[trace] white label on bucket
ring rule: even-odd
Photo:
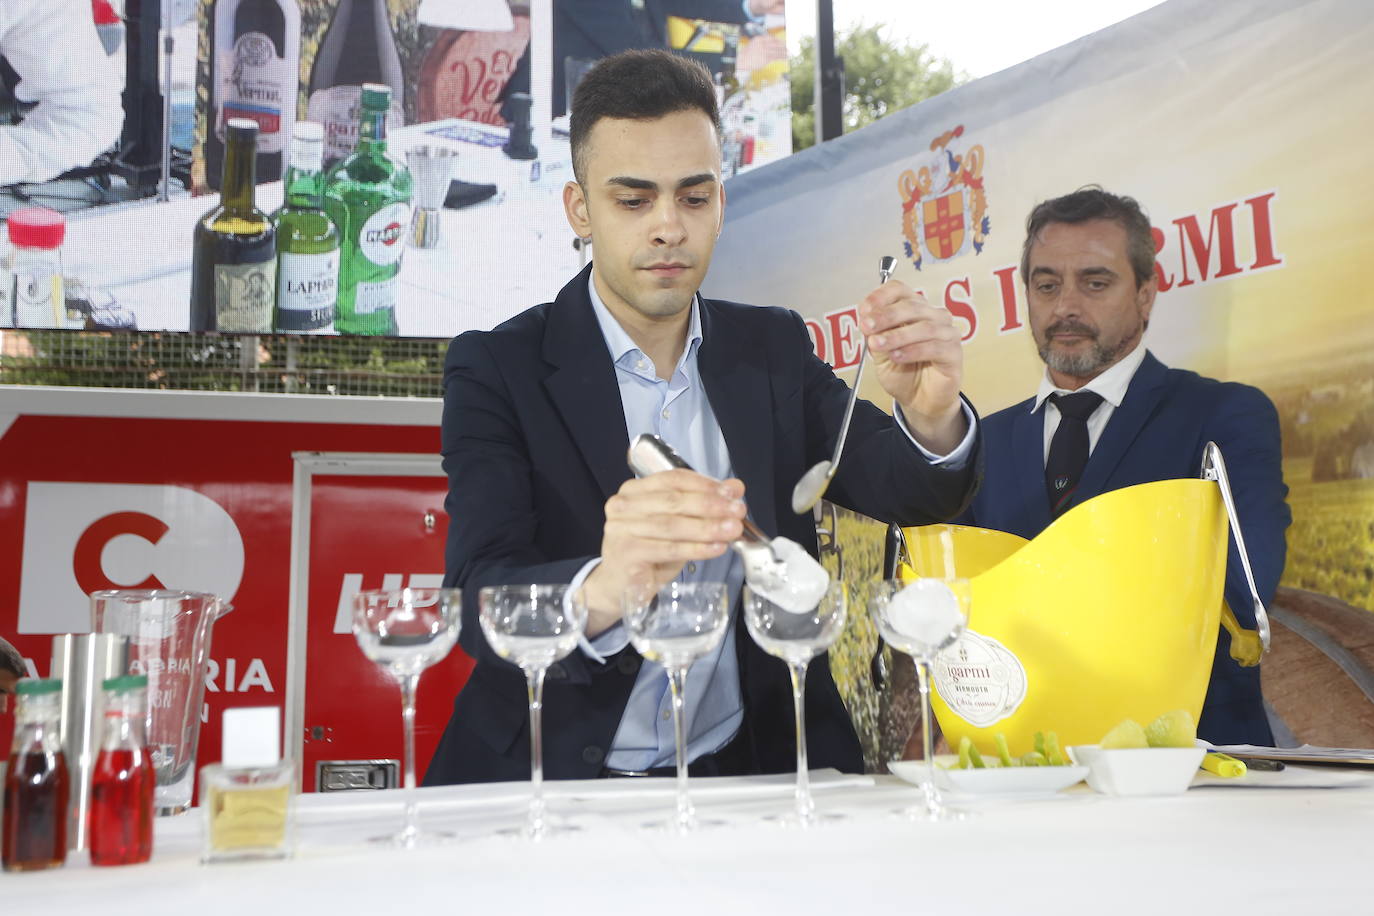
[[[994,638],[980,634],[970,629],[966,631],[956,645],[938,655],[931,666],[935,686],[941,698],[956,714],[975,727],[987,727],[1013,714],[1026,697],[1028,684],[1025,668],[1014,654]]]

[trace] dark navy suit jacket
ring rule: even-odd
[[[1285,531],[1291,520],[1281,468],[1280,432],[1276,410],[1265,394],[1254,387],[1210,379],[1185,370],[1169,369],[1148,352],[1093,450],[1070,506],[1110,490],[1166,479],[1198,477],[1205,443],[1216,441],[1225,460],[1259,594],[1266,605],[1271,601],[1285,565]],[[1033,398],[985,418],[986,478],[963,522],[1032,538],[1051,523],[1044,478],[1043,411],[1032,413]],[[1222,630],[1199,726],[1199,735],[1215,743],[1274,743],[1262,706],[1259,668],[1242,668],[1229,657],[1230,635]],[[1229,548],[1225,598],[1243,627],[1254,628],[1254,607],[1233,539]]]
[[[461,643],[476,663],[426,775],[426,784],[526,779],[529,775],[526,687],[518,669],[494,655],[477,623],[477,591],[485,585],[568,581],[601,550],[604,504],[630,475],[626,462],[628,439],[615,370],[586,291],[590,266],[561,291],[555,302],[530,309],[489,332],[468,332],[451,343],[446,364],[442,451],[450,483],[446,583],[465,590]],[[755,522],[766,532],[784,535],[816,552],[813,518],[790,511],[790,491],[807,467],[830,454],[850,389],[816,358],[801,318],[789,311],[702,299],[699,371]],[[915,525],[953,517],[968,505],[981,466],[978,450],[960,471],[931,466],[885,412],[861,400],[856,408],[844,458],[826,497],[876,518]],[[601,665],[576,650],[551,670],[545,687],[543,723],[546,773],[552,778],[596,777],[618,727],[642,660],[631,646]],[[734,621],[744,708],[742,731],[749,772],[783,772],[795,766],[790,681],[785,665],[755,647],[735,609]],[[861,749],[823,656],[812,663],[807,689],[807,731],[811,765],[861,771]]]

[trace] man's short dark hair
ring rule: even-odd
[[[1132,267],[1138,289],[1152,277],[1155,263],[1155,248],[1149,219],[1137,201],[1130,197],[1115,195],[1094,184],[1066,195],[1042,202],[1033,209],[1027,220],[1020,270],[1023,283],[1028,285],[1029,279],[1031,246],[1040,231],[1052,223],[1075,224],[1099,219],[1117,222],[1127,232],[1127,255]]]
[[[28,674],[22,657],[15,647],[3,638],[0,638],[0,671],[7,671],[19,678],[23,678]]]
[[[588,71],[575,89],[570,116],[570,142],[576,178],[581,182],[585,175],[584,157],[591,130],[600,119],[651,120],[681,111],[700,110],[720,133],[720,124],[714,84],[709,73],[701,63],[663,50],[630,50],[604,58]]]

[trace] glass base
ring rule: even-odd
[[[827,826],[848,820],[846,815],[828,812],[816,812],[805,818],[801,817],[795,810],[784,814],[769,815],[764,818],[765,822],[787,829],[808,829]]]
[[[560,837],[581,832],[583,828],[579,825],[560,821],[553,822],[546,820],[541,828],[536,828],[527,823],[521,826],[504,828],[495,831],[495,835],[503,838],[538,842],[546,839]]]
[[[404,829],[393,834],[369,837],[367,843],[394,848],[409,849],[442,845],[452,841],[456,836],[450,832],[425,830],[408,831]]]
[[[642,823],[641,829],[649,832],[684,835],[721,828],[727,826],[727,822],[723,820],[693,816],[690,820],[683,822],[674,817]]]
[[[943,804],[934,805],[923,803],[894,811],[893,816],[920,822],[938,822],[961,821],[977,817],[977,813],[969,810],[955,807],[950,807]]]

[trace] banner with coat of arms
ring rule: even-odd
[[[1026,218],[1035,203],[1093,184],[1139,199],[1153,223],[1159,293],[1144,342],[1166,364],[1261,387],[1279,410],[1291,524],[1283,585],[1374,611],[1374,289],[1367,276],[1374,235],[1374,175],[1367,164],[1374,141],[1374,75],[1367,53],[1374,41],[1374,6],[1359,0],[1252,0],[1244,4],[1170,0],[1130,19],[1000,73],[975,81],[730,183],[725,226],[706,285],[706,295],[797,309],[805,319],[818,354],[840,371],[854,367],[862,343],[854,304],[877,285],[880,256],[899,256],[898,279],[951,311],[965,342],[964,390],[984,415],[1032,396],[1044,371],[1031,337],[1019,267]],[[889,403],[870,373],[862,393],[877,404]]]

